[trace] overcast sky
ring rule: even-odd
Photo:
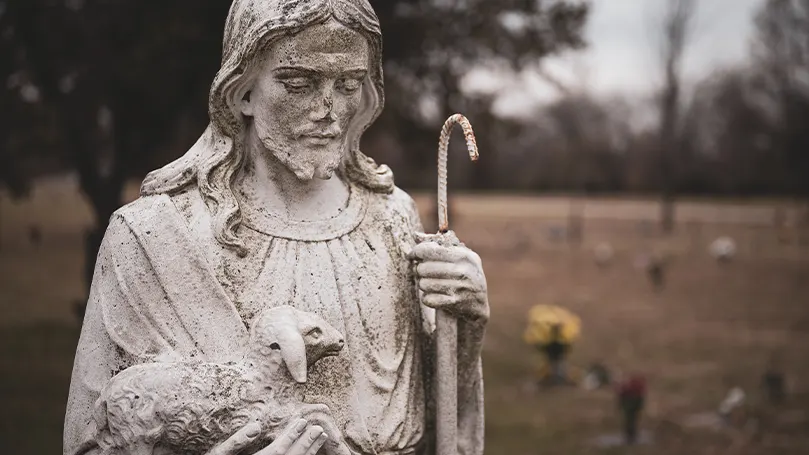
[[[661,79],[656,53],[662,17],[667,0],[591,0],[592,8],[586,29],[587,49],[557,58],[547,59],[544,64],[546,70],[568,84],[585,85],[592,94],[607,96],[620,94],[638,97],[648,96]],[[690,42],[685,54],[684,69],[687,80],[694,82],[717,70],[742,63],[749,57],[749,44],[753,29],[753,16],[766,0],[696,0],[697,10]],[[502,76],[493,78],[480,74],[469,78],[472,86],[502,89],[502,95],[494,107],[501,112],[525,112],[538,102],[547,102],[559,94],[546,82],[529,74],[520,81],[510,80]]]

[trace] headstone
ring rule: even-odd
[[[28,228],[28,238],[31,245],[38,248],[42,242],[42,233],[40,227],[37,225],[30,225]]]
[[[604,364],[596,362],[589,367],[582,383],[584,388],[591,391],[605,387],[611,384],[612,378],[610,371]]]
[[[614,249],[610,243],[606,242],[600,242],[594,249],[594,259],[597,265],[602,268],[606,268],[611,264],[614,257],[615,253]]]
[[[709,247],[709,253],[718,263],[725,264],[731,261],[736,256],[737,248],[735,240],[728,236],[721,236],[712,242]]]
[[[762,384],[765,390],[766,396],[770,404],[777,405],[783,404],[786,398],[786,382],[784,374],[779,370],[771,366],[764,374],[762,378]]]
[[[568,230],[563,226],[553,225],[545,229],[545,235],[547,239],[550,243],[557,244],[564,242],[568,236]]]
[[[746,400],[746,393],[739,387],[733,387],[728,392],[727,396],[723,399],[718,408],[718,414],[724,423],[731,426],[741,426],[741,423],[744,417],[743,410]]]

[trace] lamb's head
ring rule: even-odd
[[[307,367],[325,357],[338,355],[344,345],[343,335],[322,318],[315,314],[298,310],[290,306],[281,306],[265,310],[258,316],[251,330],[251,348],[264,356],[268,356],[274,351],[279,351],[284,362],[292,377],[299,383],[304,383],[307,379]]]

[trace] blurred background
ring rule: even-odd
[[[428,230],[435,231],[436,142],[443,119],[457,111],[469,116],[481,147],[480,164],[470,165],[457,137],[450,158],[450,207],[452,227],[483,259],[489,282],[492,311],[484,354],[488,454],[809,454],[809,1],[805,0],[372,0],[384,32],[387,105],[384,114],[364,138],[364,152],[393,168],[398,185],[415,195]],[[207,92],[219,65],[222,31],[230,0],[0,0],[0,452],[7,454],[59,453],[70,373],[95,256],[110,213],[135,197],[142,176],[187,151],[207,124]]]

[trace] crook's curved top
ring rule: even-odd
[[[447,204],[447,162],[449,141],[453,127],[457,124],[461,126],[466,140],[467,148],[471,160],[476,162],[479,157],[479,153],[473,129],[468,119],[461,114],[454,114],[447,119],[442,129],[439,141],[438,168],[438,204],[439,232],[444,233],[449,230],[449,226]]]

